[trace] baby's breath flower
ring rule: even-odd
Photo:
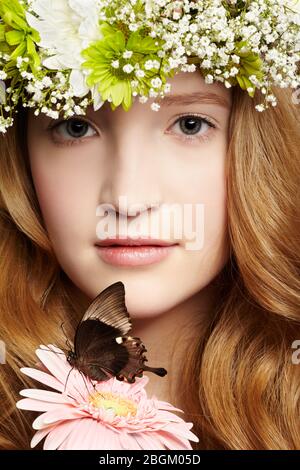
[[[159,104],[154,102],[154,103],[151,104],[151,109],[154,111],[159,111],[160,107],[160,106]]]
[[[2,40],[0,46],[0,105],[2,113],[0,124],[0,132],[4,132],[13,122],[13,115],[19,103],[36,111],[56,115],[61,109],[65,117],[84,113],[89,104],[93,104],[96,111],[107,100],[113,109],[121,104],[127,112],[131,106],[134,97],[138,96],[142,104],[150,98],[162,97],[171,90],[166,80],[179,72],[187,73],[196,72],[200,68],[206,83],[221,82],[227,88],[239,86],[252,97],[258,88],[265,99],[255,107],[260,112],[277,103],[276,99],[270,91],[272,86],[299,88],[300,34],[300,0],[254,0],[250,2],[215,0],[204,0],[200,2],[185,0],[88,0],[85,8],[79,1],[60,0],[60,9],[53,9],[47,0],[0,0],[0,23]],[[157,110],[156,102],[150,108]]]

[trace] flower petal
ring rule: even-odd
[[[183,422],[182,424],[169,423],[161,430],[169,432],[172,434],[177,435],[180,437],[182,437],[192,441],[199,442],[199,440],[197,436],[188,429],[188,427],[190,428],[194,425],[191,423],[187,423]]]
[[[86,414],[80,410],[73,407],[69,407],[65,405],[59,405],[52,411],[46,412],[42,414],[35,419],[32,424],[33,429],[38,430],[58,422],[67,420],[71,420],[80,418]]]
[[[98,90],[98,88],[96,84],[92,89],[91,94],[92,92],[93,103],[93,107],[94,111],[98,111],[102,106],[104,103],[100,94]]]
[[[45,372],[40,371],[36,369],[24,367],[20,369],[21,372],[30,377],[48,386],[49,387],[61,392],[63,392],[64,388],[64,385],[56,379],[56,378]]]
[[[72,89],[73,92],[76,97],[82,97],[86,95],[89,91],[89,88],[86,83],[84,74],[79,70],[72,70],[71,74],[70,75],[70,82]]]
[[[78,419],[80,420],[76,420],[76,426],[72,428],[69,434],[66,439],[63,443],[63,449],[68,450],[76,450],[79,448],[80,444],[82,438],[83,430],[84,429],[82,423],[84,420],[82,419]],[[87,419],[92,422],[91,418]],[[62,447],[59,448],[62,449]]]
[[[192,447],[190,443],[187,439],[182,438],[177,435],[173,433],[165,432],[160,432],[159,436],[161,440],[166,447],[167,449],[174,450],[179,450],[192,449]]]
[[[56,450],[63,442],[67,440],[71,432],[75,430],[78,434],[78,438],[81,439],[81,430],[78,421],[66,421],[64,422],[52,427],[52,429],[45,440],[44,446],[44,450]]]
[[[67,363],[66,358],[64,359],[56,352],[51,350],[37,349],[36,354],[41,361],[47,368],[51,374],[64,384],[65,384],[68,374],[71,370],[71,366]]]
[[[185,423],[183,419],[175,414],[176,413],[171,413],[170,411],[160,410],[157,413],[156,417],[156,421],[165,423],[166,422],[172,422]]]
[[[72,404],[73,402],[67,395],[60,393],[45,390],[37,389],[24,389],[20,391],[20,395],[36,400],[54,403]]]
[[[17,409],[36,411],[41,412],[43,412],[49,411],[57,409],[57,404],[55,403],[50,403],[42,401],[27,398],[19,400],[16,404]]]
[[[61,409],[58,409],[51,411],[47,413],[47,416],[44,416],[43,422],[47,425],[51,424],[65,420],[71,420],[81,418],[85,416],[86,416],[86,412],[83,411],[79,409],[72,407],[68,407],[66,406]]]
[[[32,439],[30,443],[30,447],[33,448],[50,432],[53,428],[53,426],[49,426],[36,432]]]
[[[183,410],[180,409],[175,407],[171,404],[167,402],[159,400],[159,409],[169,410],[174,411],[178,411],[183,413]]]
[[[65,444],[64,449],[84,450],[101,450],[107,448],[102,446],[104,440],[108,439],[111,444],[111,437],[115,434],[111,431],[106,429],[106,427],[99,422],[93,419],[89,418],[84,418],[80,420],[80,425],[78,422],[78,428],[81,434],[80,439],[78,439],[78,436],[74,431]],[[107,449],[112,449],[111,445]]]
[[[150,433],[143,432],[141,433],[132,434],[129,439],[133,439],[136,440],[137,445],[138,445],[144,450],[161,450],[161,449],[165,450],[165,448],[163,444],[160,440],[158,435],[154,432]]]

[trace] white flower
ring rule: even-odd
[[[159,112],[160,106],[159,104],[154,102],[154,103],[151,104],[151,108],[152,110],[157,112],[158,110]]]
[[[130,50],[126,50],[123,54],[123,58],[127,59],[132,57],[133,53],[134,52]]]
[[[158,77],[155,78],[151,80],[151,84],[153,88],[160,88],[162,84],[162,80]]]
[[[85,80],[85,76],[81,69],[81,65],[84,60],[80,52],[87,47],[94,41],[100,40],[102,36],[98,26],[99,10],[100,5],[99,0],[86,0],[83,2],[79,0],[42,0],[32,0],[31,9],[36,16],[26,11],[26,17],[30,26],[34,28],[39,32],[41,39],[38,47],[46,49],[45,55],[50,57],[44,58],[42,62],[45,67],[58,70],[71,69],[70,83],[73,89],[74,95],[80,97],[88,93],[89,89],[86,84]]]
[[[127,64],[123,66],[123,71],[126,73],[130,74],[134,69],[134,68],[131,64]]]
[[[135,75],[139,78],[143,78],[145,76],[145,72],[144,71],[139,69],[140,70],[136,70]]]
[[[288,0],[288,5],[291,9],[296,10],[300,15],[300,0]]]
[[[119,60],[115,60],[111,62],[111,66],[116,69],[120,68],[119,67]]]

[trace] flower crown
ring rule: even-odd
[[[300,19],[299,0],[194,0],[50,0],[0,0],[0,132],[4,133],[13,123],[13,115],[21,101],[23,107],[35,108],[35,114],[44,113],[55,120],[62,114],[65,119],[75,115],[84,115],[88,105],[92,104],[96,112],[106,100],[110,103],[112,110],[121,105],[127,112],[136,96],[143,104],[150,98],[163,98],[171,87],[167,80],[179,72],[194,72],[200,69],[206,83],[221,81],[228,88],[237,84],[252,97],[258,88],[264,96],[263,103],[254,106],[258,112],[277,105],[276,98],[270,90],[271,85],[296,88],[300,85],[299,67],[300,53]],[[159,109],[159,103],[153,101],[150,107],[155,111]]]

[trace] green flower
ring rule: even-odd
[[[249,88],[253,88],[253,91],[247,93],[253,98],[255,91],[255,85],[250,81],[249,76],[253,75],[259,80],[263,78],[264,74],[262,70],[263,62],[259,55],[255,53],[247,51],[241,53],[241,48],[247,47],[247,41],[243,41],[238,44],[238,47],[235,53],[240,57],[240,62],[239,73],[235,76],[238,83],[243,90],[247,90]]]
[[[0,17],[2,21],[0,25],[0,51],[10,55],[11,61],[7,64],[5,69],[8,73],[14,69],[18,57],[28,57],[30,66],[33,72],[40,63],[40,59],[35,46],[40,40],[39,33],[28,25],[24,8],[17,0],[0,0]]]
[[[103,38],[90,46],[82,52],[83,57],[87,60],[81,65],[85,68],[89,69],[89,75],[87,79],[87,84],[91,87],[96,84],[103,100],[110,100],[112,109],[122,104],[124,110],[128,111],[132,104],[132,99],[133,93],[143,96],[148,96],[150,88],[153,88],[152,80],[158,77],[161,81],[161,85],[166,84],[166,73],[162,72],[162,59],[158,57],[157,52],[161,49],[162,41],[152,38],[143,30],[132,32],[124,25],[120,23],[114,27],[105,22],[101,26]]]

